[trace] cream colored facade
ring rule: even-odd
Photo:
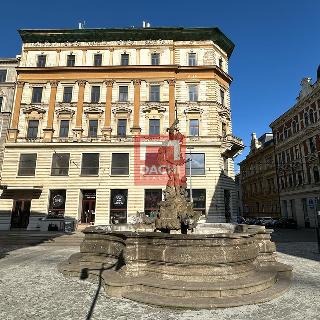
[[[234,45],[226,38],[230,44],[219,46],[221,37],[226,37],[217,29],[200,29],[208,32],[199,40],[179,40],[180,36],[175,29],[170,29],[167,34],[172,34],[172,40],[161,40],[163,28],[152,29],[154,35],[147,34],[137,41],[126,40],[130,29],[120,29],[117,41],[109,41],[110,35],[108,29],[103,29],[103,40],[92,30],[80,30],[79,42],[65,41],[77,30],[63,30],[58,41],[55,32],[48,30],[20,31],[23,42],[21,61],[19,66],[14,111],[6,145],[1,185],[0,212],[3,218],[2,229],[10,228],[13,213],[19,200],[30,200],[30,215],[28,219],[28,229],[36,229],[39,225],[39,218],[48,214],[52,190],[65,190],[65,201],[64,216],[79,221],[83,215],[83,190],[95,190],[95,224],[107,224],[111,222],[110,211],[112,203],[111,194],[114,189],[127,190],[126,222],[132,222],[137,213],[145,210],[145,190],[164,189],[166,185],[136,185],[134,179],[134,163],[135,159],[134,136],[150,134],[151,119],[159,120],[159,135],[167,135],[167,128],[178,118],[180,132],[186,136],[186,146],[192,148],[192,154],[204,154],[203,173],[192,176],[192,190],[201,190],[205,197],[205,212],[208,221],[224,221],[237,213],[234,180],[233,158],[243,147],[242,141],[232,135],[229,86],[232,80],[228,73],[228,60]],[[66,176],[51,176],[52,156],[57,153],[70,153],[69,170]],[[99,170],[95,176],[81,175],[82,153],[99,153]],[[129,173],[122,175],[115,175],[111,173],[113,153],[129,153]],[[34,176],[19,176],[20,155],[36,152],[36,166]],[[34,119],[38,124],[36,137],[28,138],[30,123]],[[62,139],[60,129],[62,120],[69,120],[68,135]],[[70,102],[64,102],[64,87],[72,87],[72,98]],[[118,136],[119,119],[126,120],[126,134]],[[119,87],[128,87],[127,101],[120,101]],[[89,132],[90,120],[97,120],[97,131],[94,136]],[[36,87],[43,88],[40,102],[32,98]],[[190,120],[198,123],[198,134],[190,134]],[[99,87],[99,98],[92,102],[92,87]],[[159,98],[154,99],[151,86],[160,86]],[[158,53],[158,65],[151,65],[153,53]],[[74,66],[68,66],[67,58],[74,54],[75,60]],[[39,66],[39,55],[46,57],[45,66]],[[122,54],[129,59],[128,65],[121,65]],[[97,54],[101,55],[101,64],[93,65]],[[196,93],[197,98],[190,100],[191,86]],[[89,36],[98,39],[89,42]],[[151,31],[142,29],[141,34]],[[212,40],[212,35],[219,40]]]

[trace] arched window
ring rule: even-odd
[[[313,168],[313,172],[315,183],[318,183],[320,181],[320,177],[319,170],[317,166],[316,166]]]
[[[307,127],[309,124],[309,117],[307,112],[304,113],[305,126]]]
[[[310,123],[313,124],[314,122],[314,113],[313,109],[310,109],[309,111],[309,115]]]
[[[293,120],[292,125],[292,131],[294,135],[296,132],[296,122],[297,121]]]

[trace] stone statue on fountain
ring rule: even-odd
[[[192,230],[195,227],[200,216],[199,212],[194,211],[193,204],[189,201],[186,190],[187,186],[187,181],[185,173],[185,166],[186,160],[185,155],[182,155],[181,148],[184,138],[177,128],[178,120],[176,120],[168,130],[169,134],[169,139],[164,145],[159,148],[158,155],[158,162],[165,167],[168,178],[167,184],[164,193],[164,200],[160,202],[160,207],[159,212],[155,221],[155,228],[161,232],[170,233],[170,230],[181,230],[181,233],[186,234],[188,230]]]

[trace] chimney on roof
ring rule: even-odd
[[[145,28],[149,28],[151,26],[149,22],[145,21],[143,21],[142,27]]]

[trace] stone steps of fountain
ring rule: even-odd
[[[102,274],[102,278],[112,294],[112,288],[117,287],[133,287],[128,292],[142,292],[146,294],[157,294],[161,296],[184,297],[213,297],[236,296],[253,293],[258,291],[265,290],[274,285],[276,281],[277,272],[265,270],[261,270],[248,277],[231,280],[219,280],[212,282],[202,282],[178,281],[170,279],[164,279],[152,278],[145,276],[136,277],[122,276],[116,272],[112,273],[108,272]]]
[[[264,290],[248,294],[243,294],[239,296],[206,297],[197,296],[197,297],[179,296],[173,297],[169,295],[163,295],[147,292],[129,292],[124,295],[124,297],[137,302],[158,306],[175,308],[204,309],[219,308],[232,307],[249,304],[255,304],[269,301],[281,295],[285,291],[287,290],[290,284],[290,277],[284,274],[277,276],[275,284],[274,285]]]

